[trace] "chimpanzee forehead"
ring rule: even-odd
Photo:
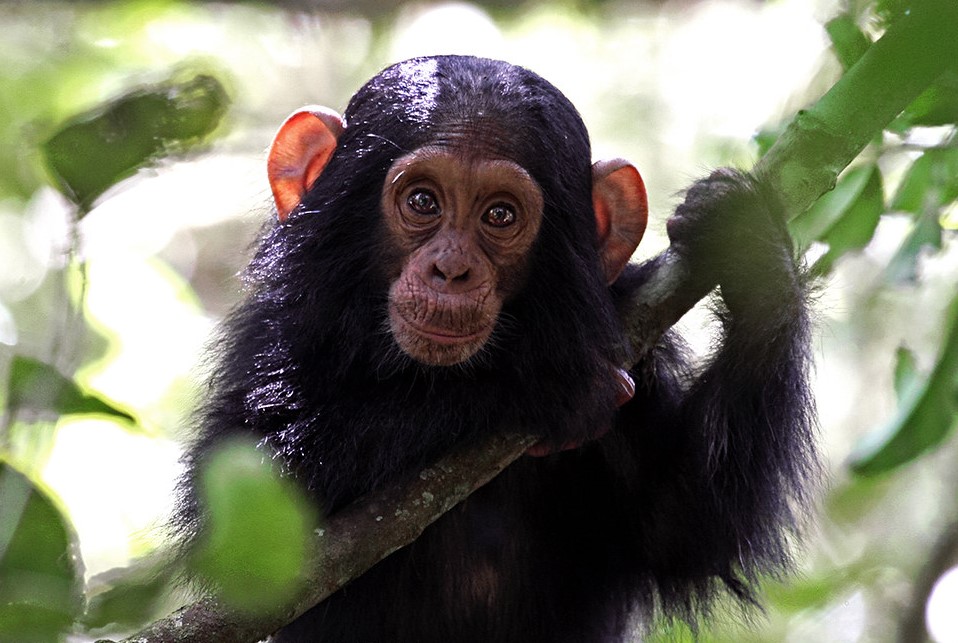
[[[591,153],[588,133],[575,107],[556,87],[532,71],[502,61],[464,56],[439,56],[407,60],[389,67],[366,83],[353,97],[345,112],[346,136],[340,143],[364,156],[377,155],[391,163],[400,155],[430,145],[453,146],[477,155],[510,160],[529,171],[544,188],[551,183],[580,183],[591,177]]]
[[[574,107],[556,87],[532,71],[503,61],[466,56],[438,56],[411,59],[386,68],[358,91],[345,114],[355,122],[373,123],[380,120],[393,126],[412,125],[414,129],[460,131],[479,125],[486,128],[498,122],[515,137],[528,127],[546,127],[557,120],[568,126],[569,119],[584,128]]]
[[[479,111],[471,115],[461,115],[459,119],[443,123],[434,130],[430,145],[449,149],[464,157],[481,158],[497,158],[506,159],[524,166],[527,160],[528,147],[516,133],[505,126],[505,124],[493,116],[488,116]]]

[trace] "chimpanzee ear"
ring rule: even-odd
[[[332,154],[344,127],[341,117],[329,108],[311,105],[298,110],[288,117],[279,129],[269,150],[267,164],[268,178],[275,202],[279,220],[284,221],[301,200],[307,190],[319,176]]]
[[[607,283],[613,283],[627,264],[643,235],[648,218],[648,204],[644,183],[637,169],[630,163],[622,159],[602,160],[593,164],[593,202],[596,220],[597,242]]]

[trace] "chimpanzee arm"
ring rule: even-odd
[[[724,169],[693,185],[667,225],[673,253],[685,260],[692,274],[692,290],[719,284],[722,299],[712,306],[721,324],[721,338],[711,359],[697,372],[689,367],[675,338],[667,336],[631,370],[637,386],[635,398],[621,409],[617,427],[601,448],[622,482],[618,492],[631,513],[625,531],[640,544],[633,560],[635,573],[650,577],[664,606],[686,614],[702,610],[715,590],[716,577],[742,599],[753,601],[751,587],[759,574],[784,572],[791,562],[789,539],[800,529],[818,468],[814,444],[814,408],[808,385],[809,339],[806,279],[796,263],[779,205],[764,187],[751,178]],[[623,275],[612,291],[619,298],[642,286],[658,267],[654,260]]]

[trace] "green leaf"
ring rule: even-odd
[[[41,416],[47,415],[92,414],[104,415],[135,423],[135,417],[99,396],[85,392],[72,380],[63,376],[53,367],[36,360],[19,355],[14,357],[11,367],[7,393],[7,402],[9,409]]]
[[[899,405],[906,399],[906,393],[914,388],[919,382],[920,375],[917,369],[916,360],[913,352],[904,347],[899,347],[896,352],[896,362],[894,372],[894,387]]]
[[[907,374],[914,367],[904,362],[909,359],[900,355],[896,370],[896,384],[900,397],[898,413],[888,425],[866,437],[858,447],[850,462],[851,469],[856,474],[864,476],[881,474],[899,467],[930,451],[943,442],[950,433],[956,421],[956,399],[958,364],[958,295],[950,303],[946,319],[946,330],[941,352],[931,373],[925,380]]]
[[[943,208],[958,198],[958,148],[945,148],[929,149],[911,165],[891,201],[890,210],[912,213],[916,223],[886,268],[887,278],[892,281],[909,281],[917,278],[917,258],[925,247],[942,248],[942,228],[940,215]]]
[[[840,256],[849,251],[864,247],[871,240],[884,208],[881,174],[876,165],[870,164],[855,168],[844,174],[835,189],[821,197],[814,205],[791,222],[789,228],[799,248],[806,248],[814,241],[826,242],[829,247],[827,254],[821,258],[816,266],[817,271],[826,272]]]
[[[825,28],[837,57],[845,70],[850,68],[864,55],[871,43],[868,37],[860,30],[853,17],[848,14],[843,14],[826,23]]]
[[[175,81],[139,88],[92,111],[79,115],[64,125],[43,144],[42,149],[47,164],[61,191],[86,211],[100,194],[120,181],[131,176],[140,168],[169,153],[187,148],[199,142],[216,128],[227,108],[228,98],[225,89],[215,78],[207,75],[198,75],[186,81]]]
[[[866,168],[867,179],[861,191],[855,200],[842,216],[828,231],[824,237],[829,246],[829,254],[839,256],[848,251],[863,248],[872,238],[880,218],[885,209],[881,175],[876,165]]]
[[[903,211],[918,215],[937,210],[958,198],[958,147],[928,149],[911,166],[903,179],[891,201],[890,208],[897,211]]]
[[[786,613],[793,614],[824,608],[837,599],[853,591],[858,581],[845,568],[837,572],[812,576],[803,576],[799,578],[791,578],[786,582],[765,582],[762,587],[763,596],[776,607]]]
[[[895,282],[910,282],[916,280],[918,276],[917,262],[920,254],[924,248],[929,247],[940,249],[942,245],[942,227],[936,212],[922,214],[885,268],[886,279]]]
[[[916,126],[935,126],[952,125],[958,123],[958,70],[951,70],[943,74],[940,78],[917,97],[889,127],[891,131],[902,132]]]
[[[872,166],[862,166],[850,170],[844,174],[834,189],[824,194],[807,210],[792,220],[789,225],[790,231],[798,247],[807,248],[812,242],[823,240],[828,231],[837,223],[854,204],[864,190],[872,171]]]
[[[176,569],[163,555],[139,559],[127,568],[113,569],[91,578],[88,605],[83,620],[84,626],[90,629],[99,629],[114,625],[132,629],[140,626],[154,618],[159,607],[168,595]]]
[[[880,508],[890,492],[889,487],[894,483],[886,478],[872,477],[866,478],[852,476],[842,484],[836,486],[830,490],[825,499],[824,512],[835,525],[840,528],[854,528],[855,525],[859,525]]]
[[[20,643],[44,643],[61,640],[65,632],[69,631],[82,608],[83,577],[77,551],[76,538],[68,523],[52,501],[23,475],[7,464],[0,462],[0,641],[16,641]]]
[[[245,442],[235,441],[221,447],[203,467],[200,486],[201,501],[205,508],[206,529],[194,562],[196,569],[216,588],[221,599],[233,607],[246,612],[264,613],[283,606],[301,590],[309,540],[316,524],[314,511],[293,482],[280,477],[264,459],[264,454]]]

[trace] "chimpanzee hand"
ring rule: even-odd
[[[693,184],[686,194],[686,198],[667,223],[667,231],[673,248],[689,262],[695,283],[720,286],[723,299],[734,316],[762,314],[800,291],[791,241],[786,229],[783,210],[769,190],[752,177],[731,169],[720,169]]]

